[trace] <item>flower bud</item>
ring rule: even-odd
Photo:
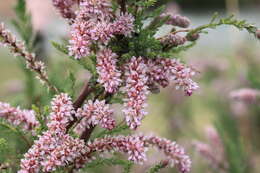
[[[166,24],[177,26],[180,27],[185,28],[189,27],[190,23],[190,19],[184,16],[178,15],[170,15],[170,17],[168,21],[167,20]]]
[[[186,37],[187,40],[190,41],[195,41],[199,39],[200,35],[198,33],[194,33],[192,34],[188,34]]]
[[[171,34],[168,35],[164,37],[161,41],[162,43],[166,45],[177,46],[182,45],[186,42],[186,38],[176,34],[171,33]]]
[[[259,40],[260,38],[260,30],[259,28],[256,32],[256,36]]]

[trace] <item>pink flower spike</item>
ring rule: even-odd
[[[140,56],[139,58],[133,57],[130,61],[126,66],[125,71],[126,84],[125,91],[127,95],[127,99],[125,99],[124,108],[123,113],[124,111],[126,121],[128,126],[132,129],[136,129],[137,127],[141,125],[141,121],[143,118],[147,113],[145,110],[147,97],[149,93],[147,84],[148,80],[148,78],[147,74],[148,70],[147,66],[144,62],[144,61]]]
[[[82,15],[80,16],[86,18],[91,19],[97,19],[95,18],[102,19],[110,19],[112,16],[112,6],[110,1],[108,0],[87,0],[82,2],[81,1],[80,6],[81,8],[79,13],[81,13],[77,15]]]
[[[72,7],[76,2],[76,0],[52,0],[53,4],[53,6],[57,8],[57,9],[60,13],[63,18],[71,20],[75,18],[76,17],[75,13],[72,9]]]
[[[117,17],[117,18],[113,24],[114,34],[120,34],[118,35],[122,34],[120,35],[130,36],[131,34],[134,30],[134,17],[130,14],[126,14],[128,13],[124,14],[123,14]]]
[[[50,130],[54,133],[58,134],[63,133],[66,131],[66,127],[70,119],[71,121],[72,117],[72,113],[73,115],[75,112],[73,106],[72,99],[66,93],[62,93],[59,95],[55,96],[51,103],[51,107],[52,111],[50,115],[50,119],[47,125],[49,129]]]
[[[74,24],[72,25],[71,34],[71,40],[68,42],[70,42],[69,51],[70,56],[75,56],[75,59],[79,59],[82,57],[84,57],[90,55],[91,52],[90,52],[91,38],[90,34],[87,32],[92,30],[93,23],[82,20],[76,20]]]
[[[109,49],[105,49],[101,51],[100,51],[97,56],[97,71],[99,75],[98,82],[104,86],[105,90],[109,93],[113,93],[117,91],[120,84],[121,84],[122,80],[120,79],[121,73],[119,70],[118,71],[116,66],[117,60],[117,55],[114,53]]]
[[[86,128],[90,128],[90,126],[94,126],[100,124],[102,128],[105,128],[110,130],[114,128],[115,126],[115,121],[113,117],[112,118],[113,112],[110,108],[109,110],[109,105],[105,104],[105,100],[101,101],[97,100],[94,102],[91,100],[89,100],[88,103],[83,106],[83,108],[78,109],[76,115],[78,118],[82,118],[82,119],[76,128],[77,129],[75,129],[78,134],[81,134]]]
[[[179,62],[179,60],[174,59],[156,58],[158,59],[150,60],[148,62],[149,70],[150,82],[156,82],[160,84],[161,86],[166,87],[171,82],[174,84],[176,89],[182,89],[188,96],[192,95],[193,92],[199,88],[199,86],[191,79],[196,73],[192,67],[188,67],[185,65]]]
[[[32,110],[21,110],[18,106],[18,108],[11,107],[10,104],[6,103],[0,102],[0,118],[4,118],[5,119],[10,123],[15,126],[19,126],[20,125],[24,130],[29,131],[33,131],[34,134],[35,127],[36,129],[39,125],[39,123],[36,119],[35,112]]]
[[[75,139],[70,136],[66,134],[62,134],[58,136],[54,135],[52,131],[46,131],[39,138],[24,156],[24,159],[21,160],[21,170],[17,173],[37,173],[42,171],[45,172],[50,172],[54,171],[59,167],[68,165],[75,162],[77,159],[82,157],[88,150],[85,146],[84,141],[79,139]]]
[[[167,156],[167,160],[163,161],[171,166],[176,166],[181,173],[188,173],[191,168],[191,161],[189,156],[185,152],[183,148],[174,142],[166,139],[157,137],[152,135],[151,136],[137,135],[130,136],[114,136],[116,137],[107,136],[103,138],[95,139],[94,141],[87,144],[88,152],[82,157],[86,160],[82,163],[81,167],[88,162],[95,159],[95,158],[91,156],[91,153],[96,152],[102,153],[107,152],[120,152],[128,154],[128,160],[132,161],[136,163],[141,164],[146,160],[146,152],[149,147],[155,147],[162,151]]]

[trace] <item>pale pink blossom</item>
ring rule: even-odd
[[[207,143],[199,141],[197,141],[193,142],[193,144],[198,153],[208,161],[212,167],[221,171],[225,171],[228,167],[227,163],[227,159],[225,155],[225,151],[222,140],[221,139],[218,133],[215,128],[214,128],[210,126],[206,128],[205,127],[205,131],[208,143],[207,141]]]
[[[90,55],[91,51],[90,49],[91,41],[91,37],[90,33],[92,29],[93,25],[93,23],[89,21],[80,20],[76,20],[74,24],[70,27],[72,27],[70,34],[71,34],[71,38],[69,42],[70,43],[69,48],[69,53],[71,56],[75,56],[76,59],[81,59],[79,58],[84,57]]]
[[[141,164],[146,160],[146,152],[149,147],[154,147],[158,149],[163,152],[167,157],[167,163],[170,163],[170,166],[176,166],[181,173],[186,173],[190,171],[191,165],[191,161],[189,157],[185,152],[183,148],[174,142],[166,139],[157,137],[152,135],[151,136],[135,135],[130,136],[118,136],[114,137],[108,136],[104,138],[99,139],[95,139],[94,141],[87,144],[88,151],[84,156],[86,160],[88,162],[94,159],[91,155],[91,153],[96,152],[102,153],[105,152],[122,152],[128,154],[128,160],[132,161],[136,163]]]
[[[92,39],[96,41],[98,41],[102,44],[105,44],[106,45],[113,36],[114,32],[112,24],[104,21],[100,22],[95,23],[92,34]]]
[[[167,22],[166,22],[167,24],[176,26],[180,27],[185,28],[189,27],[190,23],[190,19],[184,16],[182,16],[178,14],[173,15],[171,14],[162,14],[162,17],[167,16],[169,16],[169,18]]]
[[[72,10],[72,6],[76,3],[76,0],[52,0],[54,8],[55,6],[56,8],[59,12],[60,12],[61,16],[65,18],[66,19],[70,19],[68,20],[74,19],[76,15],[75,16],[75,12]]]
[[[130,14],[124,13],[126,14],[122,14],[117,17],[113,24],[114,34],[119,34],[127,36],[130,36],[131,34],[134,30],[134,20],[135,20],[133,16]]]
[[[191,166],[191,161],[189,156],[187,155],[186,154],[184,148],[180,146],[176,143],[164,138],[160,138],[156,136],[152,135],[150,136],[146,136],[144,137],[145,145],[151,146],[155,146],[156,147],[160,150],[164,152],[166,156],[167,156],[171,166],[176,166],[179,170],[181,173],[185,173],[190,172]]]
[[[109,0],[86,0],[82,2],[81,1],[80,6],[81,8],[79,12],[78,11],[78,15],[80,15],[85,18],[91,19],[92,18],[104,19],[111,18],[112,14],[112,8],[111,1]]]
[[[75,20],[71,27],[71,36],[69,50],[71,56],[75,56],[76,60],[86,56],[90,55],[92,51],[91,48],[94,43],[99,48],[103,46],[108,44],[111,38],[115,35],[121,35],[129,36],[133,32],[134,26],[133,21],[134,23],[134,17],[130,14],[124,14],[116,16],[115,14],[112,14],[112,9],[111,2],[106,0],[87,0],[89,1],[84,1],[80,3],[80,9],[76,12],[77,15]]]
[[[147,72],[148,72],[147,66],[144,61],[142,57],[136,58],[137,57],[132,57],[129,63],[126,65],[125,70],[125,77],[126,83],[125,90],[127,97],[125,100],[123,112],[124,112],[126,121],[128,126],[132,129],[136,129],[137,127],[141,125],[141,121],[147,113],[144,108],[147,106],[146,100],[149,93],[147,84],[148,80]]]
[[[181,45],[185,44],[186,40],[187,42],[186,38],[176,34],[170,33],[172,34],[169,34],[164,37],[160,40],[162,43],[163,44],[173,46],[175,47]]]
[[[154,81],[165,87],[171,82],[174,84],[176,89],[180,89],[184,90],[186,94],[190,96],[193,92],[199,88],[197,84],[192,79],[192,78],[196,73],[196,71],[191,67],[189,67],[181,63],[179,60],[175,59],[158,58],[153,60],[148,60],[149,72],[150,80]]]
[[[72,99],[66,93],[62,93],[54,97],[51,103],[51,108],[52,112],[50,114],[50,118],[48,123],[47,124],[49,130],[56,134],[65,133],[68,122],[73,119],[71,115],[75,113],[73,106]]]
[[[97,54],[97,63],[96,68],[99,75],[98,82],[103,85],[106,91],[110,93],[113,93],[117,91],[122,81],[120,78],[121,74],[122,73],[118,70],[116,65],[118,56],[109,49],[104,49]]]
[[[21,169],[19,173],[27,172],[30,173],[36,173],[41,171],[46,172],[54,171],[58,167],[67,165],[74,162],[77,158],[81,157],[86,153],[87,149],[83,140],[73,138],[66,133],[66,126],[69,120],[71,120],[72,116],[75,112],[73,108],[72,102],[70,97],[66,93],[62,93],[56,96],[52,101],[51,106],[52,111],[50,115],[50,119],[47,124],[48,130],[41,135],[43,136],[39,136],[39,139],[35,141],[33,145],[24,156],[24,159],[21,160]]]
[[[112,24],[104,21],[100,22],[99,21],[87,20],[87,21],[80,19],[76,19],[75,23],[72,25],[71,34],[70,44],[69,48],[70,54],[71,56],[75,56],[76,59],[79,59],[83,57],[88,56],[91,54],[91,45],[94,43],[98,43],[106,45],[108,42],[113,36],[114,31],[112,29]]]
[[[39,125],[39,123],[36,118],[35,113],[33,110],[22,110],[18,107],[19,108],[12,107],[7,103],[0,102],[0,118],[3,118],[7,120],[7,122],[8,122],[15,126],[21,126],[24,130],[29,131],[34,131]]]
[[[26,63],[26,67],[31,70],[37,73],[37,77],[42,83],[46,84],[48,88],[55,92],[58,92],[57,88],[51,85],[50,81],[48,79],[47,73],[45,69],[45,65],[43,62],[39,61],[36,60],[35,55],[34,53],[28,52],[24,44],[25,43],[21,41],[16,39],[16,38],[10,31],[6,29],[3,23],[0,23],[0,45],[2,44],[10,49],[14,56],[19,56],[23,57]]]
[[[145,144],[141,137],[137,136],[123,136],[111,137],[109,136],[101,139],[96,139],[91,143],[90,143],[86,146],[90,149],[90,153],[91,151],[104,152],[110,151],[111,152],[113,151],[126,153],[129,155],[128,159],[135,162],[136,163],[142,163],[146,160],[146,156],[145,153],[147,150],[144,145]]]
[[[105,103],[105,100],[101,101],[97,100],[93,102],[92,100],[89,100],[87,104],[83,105],[83,108],[79,108],[77,111],[76,116],[80,119],[81,119],[80,123],[77,126],[75,130],[76,132],[80,134],[81,133],[87,128],[100,124],[102,128],[105,128],[110,130],[114,128],[115,126],[115,120],[112,115],[113,115],[113,111],[109,108],[109,105]]]
[[[241,101],[247,103],[253,103],[257,101],[260,97],[260,90],[248,88],[244,88],[236,90],[235,90],[230,93],[230,97],[235,100]]]
[[[70,136],[66,134],[55,135],[52,131],[48,130],[48,131],[44,132],[42,136],[40,136],[38,140],[35,141],[34,144],[24,156],[24,159],[21,160],[21,169],[18,173],[22,173],[26,172],[29,173],[48,172],[55,171],[58,167],[65,166],[72,163],[78,158],[85,154],[88,150],[85,146],[84,141],[79,139],[75,139]]]

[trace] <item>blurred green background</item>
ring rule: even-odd
[[[177,141],[186,148],[193,161],[192,173],[213,173],[218,172],[241,173],[245,172],[260,173],[260,114],[259,101],[250,104],[230,99],[230,92],[242,88],[249,88],[260,89],[260,42],[253,36],[229,27],[224,26],[214,30],[209,30],[209,34],[202,35],[196,46],[180,55],[183,60],[194,67],[200,72],[196,79],[200,86],[200,90],[190,97],[184,96],[182,92],[175,91],[174,87],[162,89],[160,94],[150,96],[148,110],[149,114],[145,119],[140,131],[144,133],[152,133]],[[57,81],[62,79],[71,71],[76,73],[77,81],[79,86],[89,75],[77,65],[51,47],[51,41],[59,41],[68,34],[68,26],[55,12],[51,5],[50,1],[34,0],[28,0],[29,8],[33,16],[34,28],[41,33],[42,39],[41,49],[47,50],[48,54],[42,54],[48,63],[52,75],[56,75]],[[239,18],[247,20],[260,26],[260,0],[185,0],[169,1],[168,12],[179,13],[190,18],[193,26],[208,23],[213,13],[217,11],[223,16],[233,13]],[[25,76],[18,60],[10,55],[7,49],[0,48],[0,100],[17,105],[21,103],[26,108],[24,91],[26,87]],[[12,8],[16,0],[0,0],[0,20],[7,22],[8,26],[12,28],[9,21],[15,17]],[[204,143],[211,147],[212,152],[223,147],[223,155],[217,153],[219,159],[213,163],[193,144],[197,141]],[[11,144],[9,148],[23,151],[27,147],[23,148],[18,138],[6,137],[7,129],[0,128],[0,138],[4,138]],[[144,172],[153,163],[157,163],[160,154],[152,151],[149,161],[142,167],[136,166],[134,172]],[[222,140],[222,146],[214,144],[214,140],[207,136],[209,127],[215,127]],[[114,172],[120,172],[122,168],[113,166],[102,169],[87,170],[91,172],[106,172],[110,170]],[[0,157],[0,162],[6,158],[11,159],[8,153],[4,152]],[[166,169],[161,172],[176,172],[170,169]],[[168,28],[163,28],[160,32],[166,32]],[[117,115],[122,115],[119,110]]]

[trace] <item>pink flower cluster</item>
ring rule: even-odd
[[[113,24],[114,34],[119,35],[121,35],[130,36],[131,34],[134,30],[134,19],[132,15],[127,13],[125,14],[121,15],[117,17],[117,18]]]
[[[113,151],[126,153],[130,156],[129,157],[128,159],[135,162],[136,163],[142,163],[146,160],[146,156],[145,153],[147,149],[145,148],[144,143],[139,136],[120,136],[112,137],[108,136],[100,139],[96,139],[91,143],[87,144],[90,153],[97,152],[113,152]]]
[[[67,134],[65,128],[70,118],[72,113],[74,113],[72,105],[71,98],[66,94],[62,93],[54,98],[52,102],[52,112],[50,115],[50,120],[47,125],[49,129],[45,132],[39,138],[24,156],[24,159],[21,160],[21,169],[18,173],[36,173],[41,171],[46,172],[54,171],[57,167],[66,165],[69,163],[74,163],[78,157],[80,157],[86,153],[87,149],[83,140],[73,138]]]
[[[76,2],[76,0],[52,0],[54,8],[55,6],[60,13],[63,18],[68,19],[70,20],[75,18],[75,13],[72,9],[72,7]]]
[[[184,16],[178,15],[180,14],[173,15],[169,14],[171,15],[167,14],[162,14],[162,17],[167,16],[169,16],[169,18],[167,22],[166,22],[167,24],[176,26],[180,27],[185,28],[189,27],[190,23],[191,23],[189,19],[190,18],[188,18]]]
[[[70,97],[65,93],[60,93],[62,94],[58,95],[52,100],[51,105],[52,112],[50,114],[50,119],[48,123],[47,122],[48,129],[54,133],[55,134],[62,134],[66,132],[66,127],[70,119],[71,121],[72,119],[72,114],[76,113],[75,112],[74,110],[72,101]]]
[[[177,166],[180,172],[185,173],[190,172],[191,162],[189,156],[186,155],[183,148],[174,142],[172,142],[169,140],[160,138],[152,135],[150,136],[136,135],[131,136],[122,136],[112,137],[108,136],[104,138],[100,139],[96,139],[91,143],[87,144],[88,150],[89,148],[89,153],[86,155],[91,158],[90,153],[97,152],[102,152],[113,151],[126,153],[129,155],[128,159],[136,163],[141,164],[146,160],[146,152],[150,146],[155,147],[164,152],[168,159],[169,163],[172,163],[171,166]]]
[[[172,82],[174,83],[176,89],[180,89],[184,90],[187,95],[192,95],[193,91],[197,90],[199,88],[197,84],[191,79],[196,73],[192,67],[188,67],[183,64],[178,60],[176,59],[172,59],[158,58],[154,60],[148,60],[149,71],[150,77],[151,77],[153,81],[158,83],[162,86],[164,87],[168,86],[169,83]]]
[[[201,142],[199,141],[195,141],[193,144],[200,155],[210,163],[210,165],[216,169],[224,169],[228,168],[227,161],[224,150],[224,147],[220,137],[218,133],[215,128],[211,127],[207,127],[205,130],[208,143]]]
[[[80,157],[86,153],[87,149],[83,140],[75,139],[70,136],[66,134],[55,135],[52,131],[48,130],[48,131],[44,132],[42,136],[40,136],[38,140],[34,142],[34,144],[24,156],[24,159],[21,160],[21,170],[17,173],[37,173],[42,171],[45,172],[49,172],[53,171],[57,169],[57,167],[64,166],[70,163],[74,163]]]
[[[140,58],[133,57],[130,61],[125,68],[125,82],[126,84],[125,89],[127,97],[125,100],[124,107],[125,107],[123,111],[126,117],[126,121],[130,128],[135,129],[140,125],[143,118],[147,113],[145,110],[147,97],[149,93],[148,89],[150,84],[157,83],[163,87],[167,87],[171,81],[174,84],[176,89],[180,89],[184,90],[186,94],[190,96],[198,87],[197,83],[194,82],[191,78],[195,75],[195,71],[191,67],[187,67],[183,64],[178,61],[180,60],[172,59],[159,58],[153,59],[146,59],[139,57]]]
[[[130,61],[126,66],[125,71],[126,84],[125,89],[127,96],[125,100],[124,107],[125,107],[123,111],[124,112],[126,121],[128,126],[132,129],[136,129],[140,125],[143,118],[147,113],[145,110],[147,97],[149,93],[147,84],[148,80],[148,76],[147,75],[148,69],[143,58],[139,57],[140,58],[133,57]]]
[[[10,31],[6,29],[3,23],[0,23],[0,45],[2,44],[10,49],[14,56],[19,56],[23,57],[26,62],[26,67],[31,70],[37,73],[38,76],[37,77],[42,83],[46,84],[48,88],[55,92],[59,91],[55,87],[51,85],[48,79],[47,73],[45,68],[45,64],[43,62],[39,61],[36,60],[36,57],[34,53],[31,53],[27,51],[23,41],[17,40],[17,39]]]
[[[176,47],[177,46],[185,44],[185,43],[187,40],[186,38],[176,34],[171,33],[171,34],[166,35],[165,37],[161,39],[161,43],[165,45],[168,45]]]
[[[247,103],[255,103],[260,100],[260,90],[249,88],[243,88],[241,89],[235,90],[230,93],[230,97],[235,100],[241,101]]]
[[[35,112],[31,110],[21,110],[18,106],[18,108],[11,107],[10,104],[6,103],[0,102],[0,118],[4,118],[5,119],[10,123],[16,126],[20,126],[23,127],[24,130],[28,131],[32,131],[39,126],[39,122],[36,119]]]
[[[110,1],[104,0],[90,0],[88,1],[84,1],[80,4],[80,8],[78,12],[74,23],[71,30],[71,37],[69,49],[71,56],[75,56],[76,59],[90,55],[92,50],[91,46],[96,42],[99,46],[106,45],[109,41],[114,35],[122,34],[128,37],[133,30],[133,25],[134,19],[132,15],[128,14],[123,14],[118,16],[112,13],[112,6]]]
[[[187,157],[183,149],[175,143],[168,140],[159,138],[154,136],[145,136],[141,135],[125,136],[112,137],[108,136],[104,138],[98,138],[86,145],[83,140],[76,139],[67,134],[65,128],[71,117],[75,112],[72,105],[71,99],[67,94],[63,93],[54,98],[52,102],[52,111],[50,115],[50,120],[47,125],[49,129],[45,132],[44,132],[24,156],[24,159],[21,160],[21,169],[18,173],[29,173],[48,172],[55,171],[58,167],[62,167],[71,164],[75,165],[75,169],[81,168],[85,164],[94,159],[93,154],[96,152],[109,152],[114,151],[126,153],[129,155],[128,159],[137,163],[143,163],[146,159],[146,152],[150,146],[155,146],[164,152],[168,158],[168,162],[177,165],[178,169],[183,173],[185,173],[189,171],[191,163],[188,156]],[[112,129],[115,125],[115,121],[111,118],[112,112],[105,103],[105,101],[97,101],[94,102],[90,101],[81,108],[77,110],[76,116],[82,119],[80,125],[83,128],[93,125],[101,124],[101,126],[108,129]],[[138,59],[140,64],[134,64],[130,65],[131,69],[140,70],[142,60]]]
[[[80,5],[81,11],[77,12],[79,13],[87,18],[97,18],[101,19],[110,18],[112,15],[112,6],[110,1],[108,0],[88,0],[80,3]]]
[[[100,124],[102,128],[105,128],[110,130],[114,128],[115,126],[115,121],[112,116],[113,112],[113,111],[109,109],[109,105],[105,104],[105,100],[101,101],[97,100],[94,102],[90,100],[89,99],[88,103],[83,106],[83,108],[79,108],[77,111],[76,116],[81,120],[80,122],[75,129],[78,134],[80,134],[87,128],[91,128],[89,127],[94,126]]]
[[[105,90],[109,93],[113,93],[117,91],[122,81],[120,80],[121,73],[117,68],[116,64],[117,62],[117,55],[114,53],[109,49],[105,49],[101,51],[100,51],[97,56],[97,63],[96,68],[99,75],[98,82],[104,86]]]
[[[155,146],[162,151],[163,151],[168,158],[169,162],[172,166],[177,166],[180,172],[185,173],[189,172],[191,168],[191,161],[188,155],[185,154],[184,148],[183,148],[174,142],[171,141],[167,139],[161,138],[152,135],[150,136],[145,137],[145,141],[146,145]]]

